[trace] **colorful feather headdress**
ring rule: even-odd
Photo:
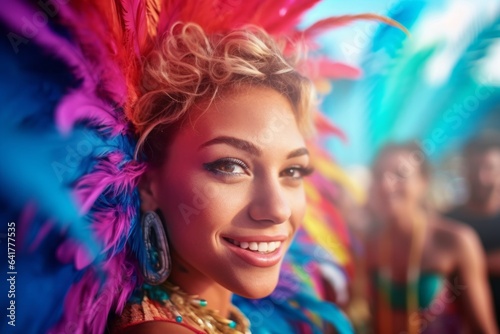
[[[2,328],[19,333],[104,333],[109,314],[120,313],[135,286],[140,283],[135,260],[141,249],[137,243],[139,234],[139,198],[136,185],[146,165],[134,159],[135,146],[132,107],[140,93],[141,60],[176,21],[197,22],[209,33],[224,32],[249,23],[259,26],[275,36],[287,35],[290,42],[308,40],[321,31],[342,25],[356,19],[381,19],[374,15],[343,16],[323,20],[302,31],[295,28],[301,15],[318,1],[307,0],[253,1],[226,0],[212,1],[155,0],[149,1],[132,0],[112,1],[85,0],[66,2],[5,0],[3,5],[7,10],[0,11],[0,28],[5,38],[1,39],[0,54],[2,109],[0,116],[0,129],[5,138],[0,144],[0,152],[5,159],[0,168],[2,221],[15,223],[16,263],[9,270],[17,273],[14,324],[2,323]],[[322,69],[334,71],[336,76],[351,75],[356,70],[322,59]],[[8,308],[12,300],[2,299],[2,309]]]

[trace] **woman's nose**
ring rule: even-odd
[[[277,224],[286,222],[290,217],[292,212],[290,203],[287,197],[287,191],[285,187],[279,183],[279,179],[275,180],[268,180],[261,185],[257,187],[254,193],[249,210],[250,217],[254,220],[264,222],[271,222]]]

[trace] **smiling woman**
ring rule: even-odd
[[[312,171],[305,139],[311,132],[311,108],[314,97],[311,81],[299,73],[298,67],[317,81],[316,70],[331,78],[352,78],[357,71],[314,53],[308,60],[293,54],[298,46],[316,46],[313,40],[320,32],[360,19],[375,19],[398,25],[390,20],[369,14],[329,17],[301,29],[300,17],[316,4],[317,0],[105,0],[52,1],[50,5],[30,0],[2,0],[9,11],[0,11],[0,31],[10,38],[0,40],[0,73],[0,92],[3,96],[0,130],[10,142],[0,148],[6,163],[0,166],[0,178],[7,186],[0,197],[2,221],[18,221],[23,243],[16,256],[16,264],[24,274],[18,276],[16,295],[16,331],[20,333],[249,333],[249,320],[232,304],[232,299],[252,322],[252,333],[325,333],[331,324],[341,334],[353,332],[348,320],[335,305],[320,298],[330,294],[318,262],[337,268],[336,254],[329,235],[321,245],[332,253],[321,257],[314,242],[318,234],[335,233],[338,218],[331,196],[333,188],[327,187],[325,201],[314,201],[318,209],[308,221],[322,224],[320,229],[299,230],[305,211],[304,186],[310,196],[313,186],[303,180]],[[0,332],[11,332],[10,325],[2,322]],[[45,19],[29,22],[23,18],[40,18],[42,7]],[[339,134],[323,121],[321,128]]]
[[[209,333],[248,333],[248,322],[231,303],[232,292],[248,298],[261,298],[270,294],[277,286],[282,260],[304,216],[306,204],[302,178],[312,172],[304,137],[310,129],[311,84],[285,59],[280,48],[263,31],[253,28],[237,30],[225,35],[207,35],[196,24],[177,24],[146,61],[142,87],[143,93],[130,116],[135,122],[139,143],[138,155],[144,157],[149,165],[139,185],[143,217],[155,217],[146,221],[154,226],[153,233],[144,233],[146,254],[143,260],[145,284],[137,289],[121,316],[113,322],[113,332],[154,333],[158,331]],[[194,303],[204,307],[188,307],[195,295],[204,298]]]

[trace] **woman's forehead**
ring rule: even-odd
[[[265,149],[269,147],[297,148],[305,146],[305,141],[298,127],[290,102],[282,95],[272,89],[259,87],[251,87],[247,90],[229,95],[225,98],[211,104],[199,117],[185,125],[176,138],[177,145],[185,145],[190,147],[199,146],[210,139],[221,137],[230,137],[251,143],[256,147]]]

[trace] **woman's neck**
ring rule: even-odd
[[[178,286],[186,293],[190,295],[197,295],[198,297],[207,301],[207,307],[214,310],[217,310],[221,316],[229,317],[230,311],[232,293],[221,285],[210,279],[197,271],[195,272],[190,268],[181,264],[177,261],[174,261],[171,273],[168,279],[171,283]]]
[[[413,224],[411,218],[407,217],[393,217],[393,218],[389,220],[389,223],[387,227],[386,232],[393,236],[396,235],[400,236],[403,235],[411,235],[413,230]]]
[[[388,227],[386,232],[392,235],[404,236],[405,235],[410,236],[414,233],[415,229],[415,224],[420,224],[428,220],[428,213],[420,207],[414,207],[409,210],[403,215],[394,216],[390,219]]]

